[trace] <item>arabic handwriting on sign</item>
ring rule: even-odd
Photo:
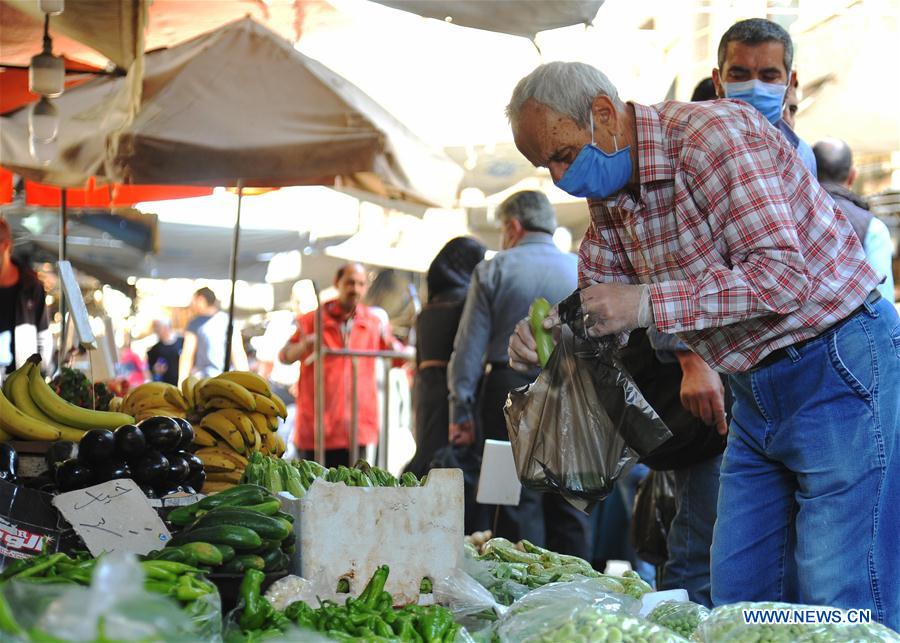
[[[99,521],[96,525],[84,523],[81,522],[79,526],[89,528],[96,529],[110,534],[120,538],[123,536],[119,533],[110,529],[107,529],[101,526],[106,524],[105,519],[101,517]]]
[[[132,490],[124,487],[117,484],[115,488],[115,493],[110,494],[104,493],[96,493],[89,491],[85,491],[85,495],[92,499],[82,504],[76,502],[73,506],[74,511],[81,510],[95,502],[99,502],[107,506],[113,499],[129,493]]]

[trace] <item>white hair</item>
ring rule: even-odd
[[[551,62],[539,66],[527,76],[520,80],[514,90],[509,104],[506,109],[506,114],[511,124],[515,126],[522,108],[527,101],[533,99],[560,114],[573,119],[579,126],[586,128],[589,124],[589,115],[594,98],[599,95],[609,97],[618,110],[624,106],[618,95],[618,91],[605,74],[591,65],[577,62]]]

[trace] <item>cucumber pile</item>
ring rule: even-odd
[[[259,485],[243,484],[207,497],[193,504],[173,509],[166,518],[175,527],[181,528],[164,549],[153,553],[154,560],[169,560],[194,565],[211,573],[238,574],[251,569],[267,573],[288,570],[290,557],[295,551],[295,536],[292,516],[281,511],[281,500]]]

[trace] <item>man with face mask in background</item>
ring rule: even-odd
[[[458,446],[471,445],[477,455],[481,453],[484,439],[509,441],[503,410],[509,390],[532,383],[538,373],[536,368],[521,374],[509,368],[507,346],[517,321],[527,314],[532,301],[541,296],[554,304],[570,293],[576,286],[576,260],[573,255],[561,252],[551,239],[557,225],[554,209],[546,195],[538,191],[523,191],[512,195],[499,206],[497,214],[502,224],[502,251],[490,260],[478,263],[472,277],[448,368],[450,399],[450,442]],[[559,552],[590,559],[587,517],[566,502],[561,496],[523,489],[518,507],[500,507],[496,534],[514,542],[524,538]],[[482,528],[490,528],[491,512]],[[476,396],[480,413],[476,413]],[[485,374],[486,364],[491,369]]]
[[[712,77],[718,97],[742,100],[752,105],[764,115],[768,121],[782,133],[796,150],[804,164],[815,177],[816,161],[810,146],[800,138],[782,118],[787,88],[793,84],[797,72],[791,72],[793,57],[793,44],[789,34],[779,25],[766,19],[754,18],[737,22],[722,36],[718,50],[718,68],[712,70]]]

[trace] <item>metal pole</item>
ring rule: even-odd
[[[60,283],[59,308],[61,322],[60,343],[58,356],[57,371],[61,368],[66,360],[67,336],[67,310],[64,289]],[[67,204],[67,189],[62,187],[61,192],[60,209],[59,254],[59,261],[63,261],[67,260],[67,225],[68,221]]]
[[[237,271],[237,261],[239,244],[241,211],[243,191],[243,182],[238,180],[238,191],[237,214],[234,228],[230,270],[231,288],[229,308],[229,318],[227,327],[225,347],[224,371],[229,371],[232,363],[231,357],[232,339],[234,328],[235,290]]]
[[[349,446],[349,466],[352,466],[358,458],[358,433],[359,411],[358,388],[358,357],[354,355],[351,358],[351,411],[350,425]]]
[[[378,466],[386,470],[388,466],[389,432],[390,404],[390,383],[391,359],[383,359],[384,371],[384,401],[378,452]]]
[[[323,339],[323,312],[319,289],[314,287],[317,301],[315,331],[316,329],[315,346],[315,356],[314,367],[315,371],[314,404],[315,421],[314,426],[315,436],[315,460],[324,466],[325,460],[324,419],[324,371],[325,349]]]

